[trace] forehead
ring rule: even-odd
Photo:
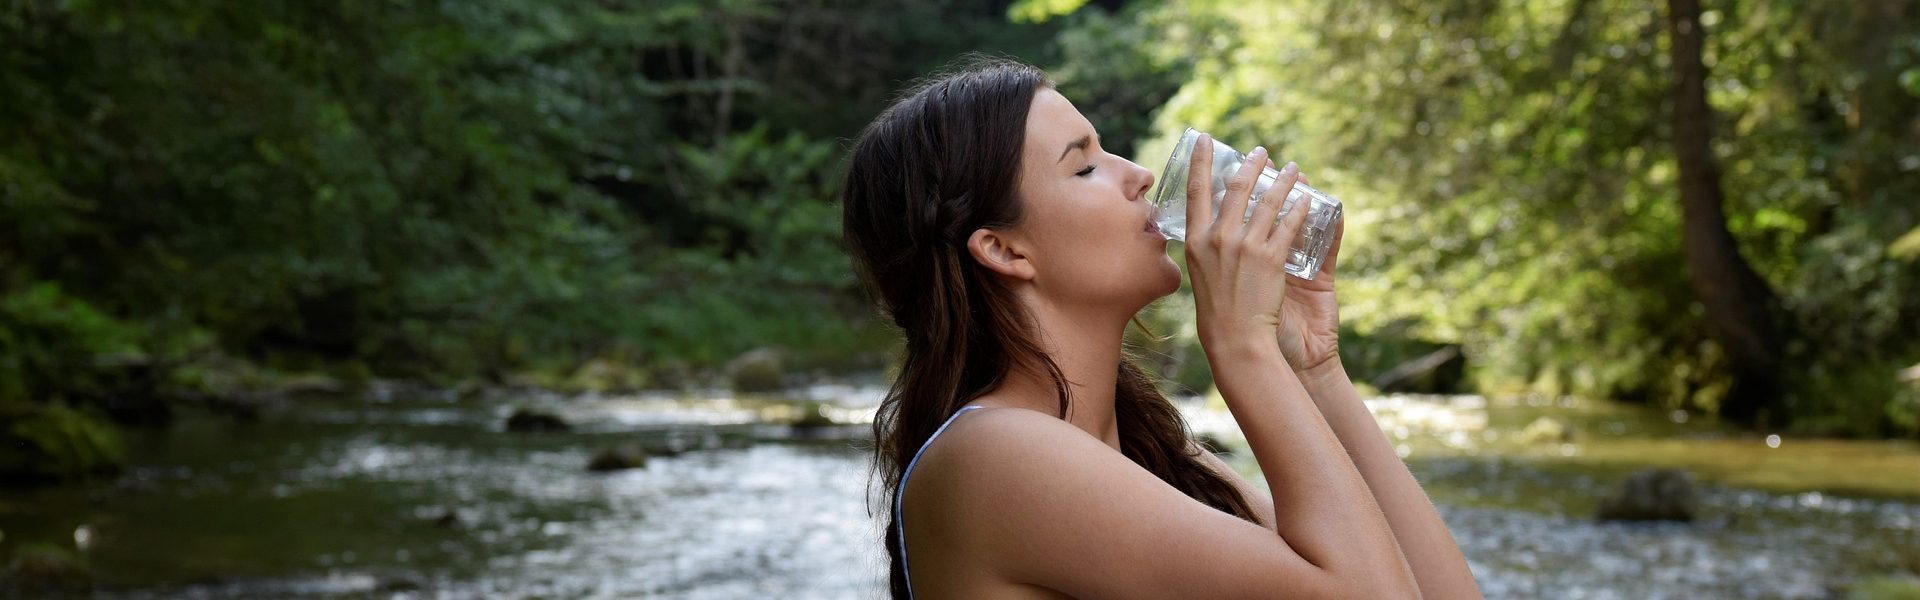
[[[1092,126],[1067,98],[1051,88],[1042,87],[1035,92],[1027,120],[1025,144],[1029,153],[1039,151],[1050,164],[1067,144],[1080,137],[1092,133]],[[1052,148],[1051,152],[1046,152],[1046,148]]]

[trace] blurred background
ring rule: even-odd
[[[865,450],[898,335],[871,313],[839,248],[837,191],[849,143],[893,95],[966,51],[1014,57],[1045,67],[1101,132],[1104,147],[1158,172],[1178,131],[1197,126],[1242,149],[1263,143],[1345,203],[1349,225],[1342,265],[1343,355],[1387,433],[1441,508],[1489,598],[1920,598],[1920,2],[1741,0],[1107,0],[648,0],[347,3],[9,0],[0,4],[0,574],[0,594],[19,597],[504,597],[873,598],[885,576]],[[1148,308],[1133,344],[1202,437],[1257,482],[1257,467],[1211,389],[1185,290]]]

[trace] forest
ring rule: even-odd
[[[1157,172],[1179,131],[1194,126],[1240,148],[1263,144],[1344,201],[1348,224],[1342,275],[1345,363],[1376,389],[1603,400],[1708,418],[1756,434],[1909,441],[1920,437],[1920,2],[1747,0],[1103,0],[606,0],[594,2],[372,3],[9,0],[0,6],[0,480],[31,483],[84,481],[123,470],[139,447],[123,439],[200,413],[251,415],[292,393],[359,391],[396,382],[463,396],[503,389],[565,394],[801,386],[888,373],[898,341],[862,294],[841,245],[838,193],[851,140],[898,93],[970,52],[1040,65],[1100,130],[1105,147]],[[1204,394],[1210,386],[1185,290],[1148,308],[1132,342],[1173,393]],[[778,359],[757,381],[740,367],[758,357]]]

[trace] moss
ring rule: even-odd
[[[1864,577],[1854,583],[1846,597],[1849,600],[1920,600],[1920,578],[1909,575],[1905,576],[1876,576]]]
[[[1750,432],[1715,420],[1672,411],[1664,412],[1618,402],[1576,398],[1547,399],[1487,398],[1484,409],[1452,409],[1432,412],[1410,411],[1405,417],[1384,406],[1383,425],[1406,423],[1415,434],[1395,441],[1410,447],[1413,455],[1431,458],[1464,454],[1522,460],[1541,468],[1623,476],[1636,468],[1659,467],[1687,470],[1704,483],[1759,489],[1779,493],[1815,491],[1881,498],[1920,499],[1920,479],[1910,475],[1920,471],[1920,446],[1910,440],[1871,440],[1823,438],[1783,432],[1768,445],[1768,432]],[[1530,444],[1524,431],[1543,417],[1554,420],[1580,432],[1570,444]],[[1457,428],[1467,435],[1462,446],[1449,445],[1446,435]],[[1408,420],[1413,416],[1432,418],[1447,416],[1467,422],[1423,422]],[[1484,414],[1484,427],[1498,434],[1481,438],[1483,427],[1470,422]]]

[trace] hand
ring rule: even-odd
[[[1282,303],[1277,341],[1284,357],[1297,373],[1305,374],[1323,367],[1339,367],[1338,339],[1339,331],[1338,303],[1335,292],[1335,271],[1344,231],[1344,218],[1335,223],[1334,238],[1315,278],[1311,280],[1293,279],[1288,281]],[[1306,183],[1306,178],[1302,175],[1301,182]]]
[[[1202,134],[1189,167],[1187,217],[1189,231],[1185,251],[1196,302],[1196,318],[1202,346],[1210,352],[1223,348],[1271,348],[1280,331],[1282,300],[1289,286],[1284,269],[1292,243],[1304,221],[1307,210],[1291,211],[1286,220],[1276,224],[1281,201],[1261,202],[1250,219],[1243,219],[1255,180],[1269,162],[1265,148],[1256,148],[1228,184],[1215,219],[1210,183],[1213,157],[1211,137]],[[1298,167],[1289,163],[1273,186],[1288,191],[1298,180]]]

